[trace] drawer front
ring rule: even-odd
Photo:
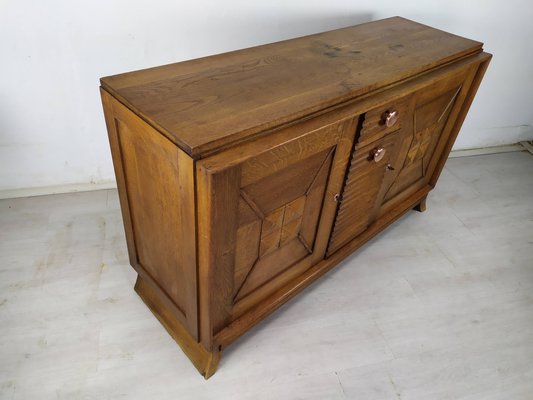
[[[404,97],[392,102],[391,102],[372,110],[366,112],[358,141],[358,146],[365,146],[393,132],[400,130],[408,118],[408,111],[409,97]]]
[[[334,227],[328,248],[328,255],[332,253],[365,230],[373,220],[382,199],[378,197],[385,176],[392,171],[391,161],[396,158],[397,150],[402,138],[396,131],[366,146],[357,146],[354,152],[347,175],[345,187],[339,199],[339,205]]]
[[[263,299],[324,258],[336,209],[334,194],[340,191],[353,144],[358,117],[350,118],[323,126],[320,118],[299,124],[198,163],[199,230],[200,262],[201,275],[207,283],[211,305],[212,335],[219,331]]]

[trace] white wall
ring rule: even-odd
[[[65,184],[112,181],[114,177],[98,91],[99,77],[166,63],[189,59],[355,24],[395,15],[400,15],[448,31],[485,42],[485,49],[495,54],[455,148],[483,147],[533,138],[533,6],[529,0],[486,1],[480,0],[453,0],[434,2],[419,0],[380,1],[376,0],[268,0],[196,1],[158,0],[47,0],[0,0],[0,190]]]

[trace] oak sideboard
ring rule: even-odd
[[[435,185],[492,56],[482,51],[483,44],[398,17],[369,23],[237,51],[101,78],[101,93],[119,192],[130,262],[138,274],[135,290],[206,379],[215,371],[224,348],[413,207],[424,212],[427,194]]]

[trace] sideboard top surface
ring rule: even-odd
[[[197,158],[261,132],[386,86],[454,60],[481,51],[482,43],[464,38],[399,17],[387,19],[270,44],[108,77],[101,79],[102,87],[151,124],[190,155]]]

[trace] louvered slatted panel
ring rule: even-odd
[[[390,158],[394,151],[400,136],[394,132],[366,146],[357,147],[352,158],[337,214],[328,250],[329,255],[365,230],[369,225],[378,201],[378,195]],[[386,151],[385,156],[377,163],[372,157],[372,151],[382,146]]]

